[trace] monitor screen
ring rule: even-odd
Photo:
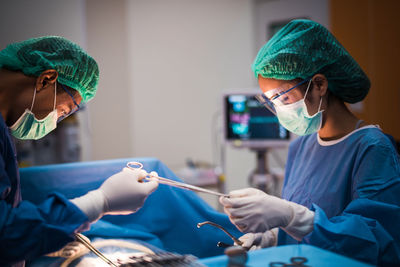
[[[278,118],[256,100],[255,95],[261,91],[257,90],[256,92],[230,93],[224,95],[224,110],[225,140],[237,146],[252,147],[265,147],[286,145],[290,138],[289,132],[278,123]]]

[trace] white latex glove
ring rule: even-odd
[[[274,228],[270,230],[269,230],[264,233],[248,233],[240,237],[239,240],[243,242],[242,247],[243,247],[250,251],[268,247],[276,246],[277,244],[277,238],[279,229],[278,228]]]
[[[57,251],[48,254],[45,256],[52,257],[60,257],[69,258],[79,254],[83,252],[84,251],[88,250],[82,243],[77,241],[73,241],[64,246],[63,248]],[[87,237],[82,235],[83,238],[87,239],[88,242],[91,242],[90,241]]]
[[[158,182],[154,180],[147,182],[138,182],[147,175],[144,170],[132,170],[128,168],[124,168],[122,171],[110,177],[101,185],[99,189],[88,192],[87,194],[71,200],[78,207],[87,215],[90,221],[94,221],[107,214],[114,214],[116,215],[129,214],[134,212],[141,208],[147,196],[155,190],[158,186]],[[158,176],[156,172],[152,172],[153,175]]]
[[[229,197],[221,197],[220,202],[224,207],[224,211],[228,214],[231,221],[239,230],[246,233],[250,232],[253,233],[264,232],[276,227],[280,227],[297,240],[301,240],[306,235],[313,230],[314,212],[303,206],[274,196],[269,195],[257,189],[250,188],[238,190],[230,192]]]

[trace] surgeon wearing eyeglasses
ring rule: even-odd
[[[356,103],[365,99],[370,87],[370,81],[358,64],[328,30],[319,24],[309,20],[293,20],[273,36],[260,50],[252,66],[262,92],[258,100],[277,116],[281,125],[299,137],[290,144],[286,166],[284,183],[282,193],[282,199],[252,188],[243,189],[230,192],[230,198],[222,197],[220,201],[233,224],[245,234],[240,239],[247,248],[255,249],[279,245],[303,243],[312,245],[377,265],[387,266],[400,265],[400,167],[398,154],[390,140],[379,127],[358,119],[348,108],[345,103]]]
[[[14,146],[11,136],[24,140],[36,140],[45,136],[57,127],[58,122],[77,111],[82,104],[86,103],[95,96],[99,77],[99,71],[96,61],[77,45],[62,37],[47,36],[10,44],[0,52],[0,159],[0,266],[24,266],[24,260],[31,259],[52,252],[54,256],[62,256],[67,257],[73,255],[79,247],[73,241],[74,234],[87,229],[89,224],[106,214],[126,214],[133,213],[141,207],[148,195],[156,189],[159,183],[153,181],[141,184],[138,180],[144,177],[145,172],[124,169],[110,177],[97,189],[77,198],[69,200],[60,194],[54,193],[38,206],[21,198],[19,174]]]

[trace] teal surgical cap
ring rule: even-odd
[[[55,69],[58,73],[58,81],[63,84],[77,90],[80,94],[84,103],[93,98],[97,90],[97,86],[99,77],[99,71],[98,66],[95,60],[87,54],[84,50],[74,43],[62,37],[54,36],[45,36],[26,40],[21,42],[10,44],[4,49],[0,51],[0,68],[5,68],[11,70],[21,71],[26,75],[38,76],[44,71],[48,69]]]
[[[290,80],[298,78],[305,79],[318,73],[325,75],[328,81],[328,89],[334,94],[346,102],[351,103],[355,103],[364,99],[368,92],[370,87],[370,83],[369,79],[358,64],[345,49],[327,29],[318,23],[308,20],[293,20],[286,25],[269,40],[260,50],[252,66],[252,69],[256,77],[261,76],[267,78],[271,78],[283,80]]]

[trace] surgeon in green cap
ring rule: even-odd
[[[39,139],[55,129],[59,121],[77,111],[82,103],[86,103],[95,96],[99,75],[97,63],[79,46],[62,37],[47,36],[10,44],[0,52],[0,222],[0,266],[24,266],[24,260],[34,258],[61,249],[58,256],[67,256],[74,252],[74,247],[70,242],[74,240],[74,234],[87,229],[88,225],[106,214],[126,214],[133,213],[141,207],[148,195],[157,188],[158,183],[154,181],[143,183],[138,182],[146,174],[142,171],[133,171],[126,168],[110,177],[96,190],[90,191],[85,195],[69,200],[60,194],[54,193],[38,206],[21,198],[19,174],[14,146],[11,136],[24,140]]]
[[[327,29],[318,23],[308,20],[293,20],[276,33],[259,51],[252,68],[262,92],[258,100],[276,115],[281,125],[299,137],[290,144],[281,199],[253,188],[242,189],[230,192],[229,197],[221,197],[220,201],[233,224],[246,235],[239,238],[244,242],[243,246],[253,249],[278,245],[303,243],[313,245],[380,266],[400,266],[400,167],[399,158],[394,146],[378,126],[370,124],[357,118],[348,108],[346,103],[357,103],[365,98],[370,88],[370,81],[358,64]]]

